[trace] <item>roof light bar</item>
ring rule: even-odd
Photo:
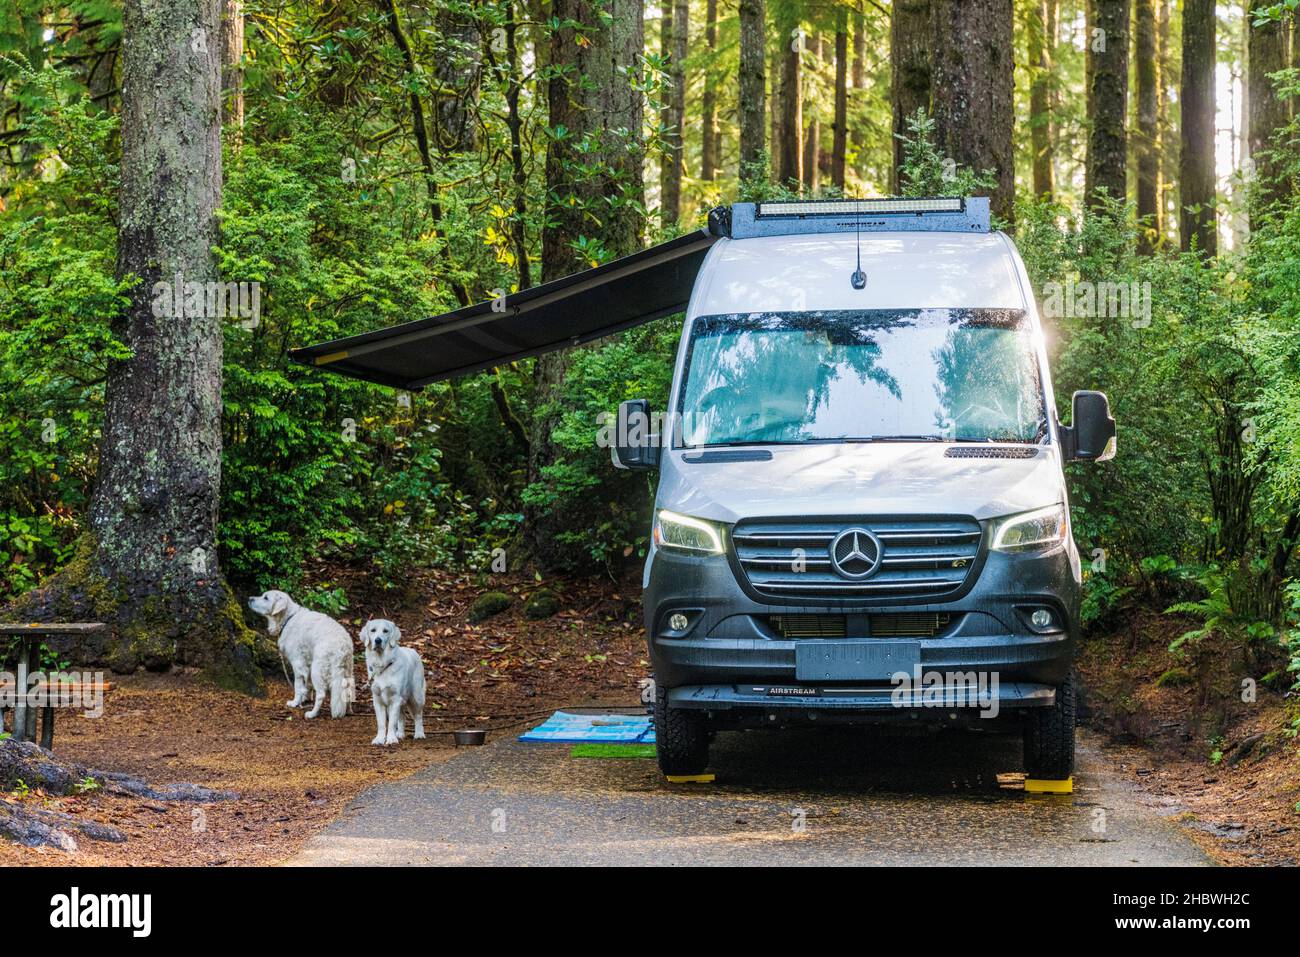
[[[944,213],[962,213],[965,208],[965,201],[960,197],[936,197],[932,198],[796,201],[768,201],[757,203],[757,218],[823,216]]]
[[[740,239],[779,236],[831,233],[910,232],[940,232],[989,233],[991,228],[990,202],[987,196],[807,201],[766,201],[758,203],[738,203],[715,210],[710,214],[709,231],[712,235]]]

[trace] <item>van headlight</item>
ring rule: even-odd
[[[723,550],[721,525],[662,509],[657,512],[653,532],[654,541],[657,547],[708,554],[721,554]]]
[[[1067,518],[1064,505],[1059,504],[1011,516],[996,521],[993,526],[991,548],[1000,551],[1015,551],[1033,548],[1044,548],[1064,542],[1067,532]]]

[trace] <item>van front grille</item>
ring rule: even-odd
[[[823,599],[940,599],[961,589],[979,553],[982,528],[973,518],[949,518],[929,519],[880,519],[842,520],[770,519],[742,521],[736,525],[732,538],[736,557],[749,585],[762,596],[816,601]],[[838,572],[829,549],[839,537],[843,552],[866,552],[869,561],[841,560]]]
[[[951,620],[951,616],[947,614],[927,613],[914,614],[902,613],[874,615],[870,616],[870,633],[873,638],[902,637],[917,637],[932,638],[946,630]]]
[[[804,638],[842,638],[846,636],[846,620],[844,616],[799,614],[801,615],[774,615],[769,618],[771,626],[781,637],[789,639]]]

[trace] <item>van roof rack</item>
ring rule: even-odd
[[[990,207],[988,197],[921,197],[836,200],[780,200],[733,204],[730,208],[720,207],[710,214],[709,229],[716,235],[738,239],[820,233],[902,231],[985,233],[990,232]]]

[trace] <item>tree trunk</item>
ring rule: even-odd
[[[703,85],[702,111],[701,180],[714,181],[720,164],[720,136],[718,128],[717,98],[714,82],[715,71],[713,61],[717,46],[718,0],[706,0],[705,43],[708,55]]]
[[[898,137],[908,134],[907,120],[920,109],[930,112],[931,74],[931,0],[894,0],[892,5],[890,43],[893,156],[890,188],[895,195],[900,192],[899,171],[903,158],[903,143]]]
[[[1103,190],[1112,199],[1124,200],[1127,194],[1127,146],[1126,142],[1130,8],[1128,0],[1092,0],[1090,7],[1087,62],[1089,132],[1085,181],[1085,202],[1094,207]]]
[[[661,222],[666,228],[677,223],[680,217],[683,152],[683,133],[685,118],[685,62],[687,50],[688,6],[685,0],[664,0],[661,26],[661,51],[668,64],[669,87],[665,95],[662,117],[665,128],[663,153],[661,159]]]
[[[1217,254],[1217,234],[1215,160],[1215,50],[1216,12],[1214,0],[1183,0],[1181,108],[1179,229],[1181,249],[1195,248],[1210,256]]]
[[[244,120],[244,102],[242,61],[244,53],[244,42],[245,30],[243,8],[243,0],[224,0],[222,22],[222,87],[223,123],[228,127],[242,128]]]
[[[1051,201],[1054,194],[1051,91],[1052,83],[1052,55],[1056,35],[1047,33],[1047,23],[1055,18],[1049,16],[1048,7],[1054,5],[1055,0],[1037,0],[1027,8],[1027,21],[1028,53],[1031,66],[1030,111],[1033,192],[1035,198]]]
[[[635,70],[643,49],[642,0],[553,0],[551,13],[560,23],[579,23],[587,43],[578,43],[578,31],[566,25],[551,34],[550,63],[555,68],[547,83],[550,125],[566,127],[570,136],[548,140],[546,163],[548,205],[541,250],[542,282],[570,275],[586,267],[572,246],[580,237],[599,238],[612,258],[640,250],[644,222],[638,208],[643,196],[642,165],[644,154],[639,147],[643,116],[641,94],[628,74]],[[563,385],[573,353],[560,350],[537,358],[534,373],[535,399],[529,455],[529,483],[548,490],[547,469],[561,458],[552,435],[562,416]],[[582,565],[582,558],[555,541],[561,531],[584,526],[586,519],[557,504],[529,506],[526,513],[525,532],[533,556],[544,568],[563,569]]]
[[[823,38],[819,32],[811,38],[810,58],[813,69],[805,90],[809,103],[807,112],[809,116],[803,147],[802,170],[804,184],[809,196],[818,189],[820,169],[819,160],[821,145],[820,135],[821,129],[817,115],[815,102],[817,90],[815,79],[822,62],[823,48]]]
[[[867,43],[865,23],[865,18],[862,12],[855,10],[852,15],[854,24],[853,43],[852,85],[854,89],[866,89],[866,53]]]
[[[1158,105],[1160,192],[1158,200],[1160,225],[1159,232],[1166,245],[1177,227],[1176,217],[1171,216],[1171,200],[1178,174],[1179,153],[1171,107],[1173,92],[1176,88],[1180,69],[1180,51],[1173,42],[1172,25],[1174,0],[1158,0],[1157,28],[1158,42]]]
[[[797,185],[803,181],[802,135],[803,131],[801,58],[804,42],[804,37],[795,3],[789,2],[782,7],[778,23],[778,38],[781,60],[781,133],[779,141],[773,144],[777,159],[777,181],[786,185]]]
[[[1160,229],[1159,201],[1160,179],[1158,87],[1157,25],[1156,0],[1136,0],[1136,29],[1134,53],[1136,70],[1137,125],[1136,134],[1137,162],[1137,214],[1139,222],[1138,246],[1140,253],[1149,254],[1159,245]]]
[[[769,152],[771,156],[772,178],[777,179],[779,156],[779,147],[782,137],[781,80],[784,44],[778,41],[771,50],[768,71],[770,90],[768,97],[770,130],[769,135]]]
[[[739,98],[737,106],[739,121],[739,152],[740,174],[743,179],[747,167],[761,160],[765,152],[765,122],[767,110],[765,92],[765,57],[766,53],[765,0],[739,0]]]
[[[1013,106],[1013,0],[931,0],[931,87],[935,91],[933,110],[938,148],[959,165],[981,172],[991,171],[998,183],[991,197],[992,213],[1009,223],[1014,217],[1014,168],[1012,146]]]
[[[261,686],[253,654],[254,638],[221,574],[216,547],[221,458],[222,312],[212,294],[217,276],[212,248],[218,239],[216,213],[221,197],[221,0],[125,0],[122,47],[122,150],[117,277],[137,277],[124,312],[113,320],[114,333],[132,352],[131,358],[111,362],[105,387],[103,435],[87,530],[72,561],[45,585],[6,611],[7,617],[41,620],[97,619],[110,625],[107,637],[60,649],[75,661],[107,664],[120,671],[181,665],[199,667],[222,685],[252,692]]]
[[[843,192],[845,186],[847,139],[848,50],[847,11],[841,6],[837,11],[835,42],[834,132],[833,138],[831,174],[832,184]]]
[[[1249,154],[1253,161],[1257,191],[1256,201],[1267,203],[1278,195],[1277,180],[1280,172],[1278,162],[1270,155],[1272,137],[1277,130],[1286,125],[1288,119],[1286,102],[1278,96],[1269,75],[1287,67],[1287,46],[1286,23],[1276,20],[1257,27],[1251,27],[1256,8],[1269,5],[1256,0],[1251,0],[1246,21],[1248,33],[1247,81],[1248,113],[1247,125]]]

